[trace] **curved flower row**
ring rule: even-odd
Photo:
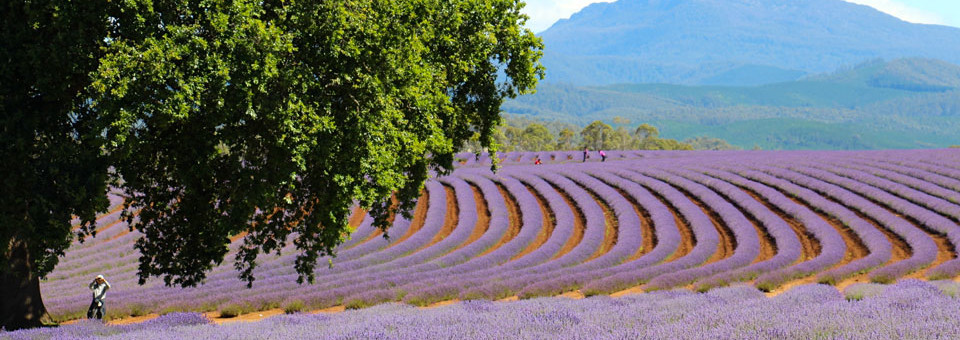
[[[960,275],[960,259],[943,256],[960,245],[960,156],[952,150],[848,152],[712,152],[610,151],[605,163],[594,157],[583,163],[581,151],[498,154],[504,167],[492,174],[489,155],[458,154],[458,168],[449,176],[428,181],[415,218],[396,217],[388,231],[390,238],[380,237],[369,215],[355,216],[356,230],[330,260],[334,266],[318,268],[315,284],[296,285],[292,264],[297,250],[288,245],[281,254],[261,255],[253,288],[238,280],[230,261],[210,272],[203,286],[192,288],[165,287],[154,279],[140,287],[135,272],[139,255],[131,246],[141,235],[118,219],[122,197],[111,194],[111,212],[98,217],[96,237],[74,245],[42,286],[49,309],[65,319],[82,315],[89,298],[85,285],[96,274],[105,274],[112,283],[108,310],[117,315],[182,310],[205,311],[232,308],[249,311],[303,304],[313,309],[341,305],[355,308],[394,300],[419,305],[454,299],[528,298],[578,291],[586,295],[608,294],[633,288],[656,290],[692,285],[700,291],[740,281],[751,281],[760,289],[771,290],[814,275],[819,282],[838,283],[858,275],[868,275],[872,281],[886,282],[930,266],[939,256],[943,262],[923,273],[928,278],[952,278]],[[892,261],[897,237],[906,245],[907,258]],[[931,234],[943,235],[953,248],[938,247]],[[768,235],[772,252],[761,253],[761,234]],[[236,234],[230,247],[234,252],[244,236]],[[532,165],[536,157],[544,164]]]

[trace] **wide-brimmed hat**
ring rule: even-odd
[[[97,275],[97,277],[95,278],[100,279],[104,279],[104,276],[102,275]]]

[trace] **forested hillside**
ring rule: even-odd
[[[594,87],[548,84],[542,85],[535,94],[508,101],[504,106],[504,111],[521,116],[585,125],[596,119],[612,122],[615,117],[622,117],[633,121],[650,123],[660,128],[664,136],[681,140],[704,135],[723,139],[743,148],[758,146],[765,149],[859,149],[943,147],[960,142],[960,66],[939,60],[911,58],[888,61],[874,60],[834,72],[811,76],[795,81],[756,86],[693,86],[662,84],[623,84]]]

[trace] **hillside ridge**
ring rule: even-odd
[[[546,46],[543,62],[547,69],[547,82],[583,85],[600,85],[620,83],[652,83],[732,85],[755,85],[799,79],[805,75],[834,71],[838,68],[877,58],[925,57],[960,63],[960,28],[909,23],[866,6],[835,0],[785,1],[733,0],[621,0],[616,2],[591,4],[568,19],[562,19],[540,34]]]

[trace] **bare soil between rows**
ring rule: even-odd
[[[503,198],[508,211],[507,212],[509,221],[509,225],[508,229],[501,239],[497,243],[480,254],[476,257],[481,257],[498,249],[513,239],[519,234],[522,223],[521,213],[518,204],[502,184],[497,183],[497,187],[499,192]]]
[[[459,217],[459,205],[453,188],[444,184],[444,188],[446,193],[446,207],[443,225],[440,231],[425,245],[416,250],[416,252],[426,249],[441,241],[450,235],[458,225]]]
[[[424,227],[430,199],[439,199],[437,198],[431,198],[431,194],[425,190],[418,199],[414,210],[414,214],[409,227],[405,234],[388,245],[385,250],[402,243],[414,235]]]
[[[542,219],[542,224],[536,239],[525,249],[513,257],[512,257],[510,261],[518,259],[538,249],[550,239],[556,226],[554,213],[549,209],[545,199],[535,190],[530,186],[524,183],[525,186],[530,193],[536,200],[541,211]]]
[[[869,255],[869,251],[856,234],[841,222],[782,190],[776,189],[798,204],[807,208],[838,231],[847,246],[847,251],[842,261],[834,265],[830,269],[841,267]],[[721,261],[733,255],[737,242],[731,230],[714,209],[682,188],[674,186],[703,211],[718,231],[719,243],[717,250],[706,263]],[[800,221],[784,212],[752,190],[740,188],[788,224],[799,237],[802,247],[802,255],[798,262],[814,259],[822,250],[822,246]],[[874,219],[843,203],[818,193],[823,198],[842,205],[883,233],[892,246],[892,257],[883,265],[887,265],[909,258],[912,252],[908,244],[900,237]],[[550,238],[556,225],[556,216],[541,195],[528,185],[524,184],[537,201],[542,213],[542,224],[535,240],[512,258],[514,260],[536,250]],[[478,256],[493,252],[516,237],[523,227],[520,207],[513,195],[497,182],[498,191],[503,197],[509,218],[508,229],[499,242]],[[602,209],[605,221],[605,236],[602,245],[587,261],[603,255],[617,244],[620,225],[609,205],[588,188],[581,186]],[[914,221],[897,214],[885,205],[873,202],[927,233],[936,242],[938,249],[936,261],[925,270],[919,270],[901,278],[925,279],[927,270],[956,257],[955,249],[944,236],[925,230]],[[552,259],[558,258],[571,251],[583,240],[587,219],[568,193],[549,183],[563,198],[574,215],[574,233]],[[626,261],[635,260],[651,250],[656,245],[655,230],[649,214],[623,191],[617,188],[618,192],[633,205],[634,212],[640,217],[643,240],[642,247]],[[651,190],[654,195],[670,210],[681,234],[681,246],[666,261],[672,261],[689,253],[697,243],[690,227],[672,204]],[[450,235],[458,223],[459,207],[453,188],[445,185],[446,207],[444,222],[440,232],[421,250],[435,244]],[[486,201],[478,188],[471,184],[478,214],[478,219],[470,238],[456,249],[461,248],[477,240],[490,229],[490,212]],[[777,252],[775,241],[761,223],[741,209],[755,228],[760,238],[760,254],[754,263],[773,258]],[[425,191],[417,202],[410,229],[390,246],[400,243],[418,232],[424,227],[430,195]],[[249,322],[261,320],[284,313],[283,309],[271,309],[227,318],[220,317],[218,312],[204,313],[215,323]],[[815,283],[817,274],[813,274],[787,283],[765,295],[772,297],[804,284]],[[869,282],[868,273],[851,276],[836,284],[835,288],[841,291],[851,284]],[[107,321],[113,325],[136,323],[158,318],[158,313]],[[610,294],[614,298],[634,294],[644,293],[641,285]],[[360,225],[366,212],[355,208],[349,222],[352,226]],[[315,310],[307,313],[339,313],[345,310],[342,305]],[[428,309],[456,304],[461,300],[446,300],[419,308]],[[574,299],[585,298],[578,289],[555,296]],[[496,301],[501,302],[517,301],[518,297],[514,296]],[[380,234],[375,232],[357,245],[367,241]],[[78,320],[71,320],[62,324],[70,324]]]
[[[584,236],[584,232],[586,227],[586,224],[584,216],[571,197],[564,191],[552,183],[548,182],[563,198],[574,215],[574,227],[572,235],[557,254],[553,256],[550,260],[554,260],[563,256],[571,251],[580,243]]]
[[[491,216],[488,206],[479,188],[473,184],[470,184],[474,197],[474,201],[477,211],[477,221],[473,230],[467,240],[455,249],[453,250],[455,251],[467,246],[478,240],[489,229]]]

